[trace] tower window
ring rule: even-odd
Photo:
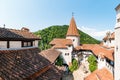
[[[106,39],[104,42],[106,43]]]
[[[116,46],[116,51],[118,51],[118,46]]]
[[[117,22],[120,22],[120,18],[119,19],[118,17]]]
[[[71,47],[71,45],[67,45],[70,47]]]
[[[65,53],[65,55],[69,55],[69,53]]]

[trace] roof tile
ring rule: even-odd
[[[115,39],[115,32],[111,33],[109,34],[111,35],[107,35],[102,39],[104,40]]]
[[[84,45],[78,46],[74,49],[78,50],[82,49],[87,50],[91,50],[96,56],[100,55],[104,55],[103,56],[108,58],[109,59],[113,61],[114,60],[113,56],[114,52],[114,49],[113,48],[109,49],[106,48],[101,46],[98,44],[82,44]]]
[[[3,40],[1,39],[6,40],[6,39],[13,40],[23,40],[27,39],[32,40],[30,39],[34,40],[38,39],[39,41],[40,38],[32,33],[28,31],[24,30],[8,29],[4,28],[0,28],[0,39]]]
[[[67,45],[72,45],[73,44],[71,39],[60,39],[56,38],[54,39],[49,43],[54,46],[52,47],[54,48],[67,48]]]
[[[41,55],[47,59],[52,63],[54,63],[56,59],[57,59],[61,52],[58,51],[54,49],[47,49],[49,50],[45,50],[39,53]]]
[[[27,49],[11,50],[0,50],[0,77],[1,77],[5,80],[21,80],[29,78],[30,75],[33,75],[32,77],[32,80],[33,80],[33,78],[35,78],[39,77],[40,75],[45,75],[44,76],[49,78],[47,75],[47,72],[46,75],[43,74],[43,71],[48,72],[48,74],[48,76],[50,72],[49,71],[53,70],[51,71],[54,71],[51,73],[56,73],[53,69],[53,68],[51,69],[51,66],[50,69],[50,70],[47,71],[48,70],[42,70],[46,67],[50,65],[50,63],[47,59],[42,56],[38,54],[41,51],[37,48],[27,48]],[[53,75],[50,78],[54,78],[53,77],[59,80],[61,79],[58,79],[58,75],[59,77],[61,76],[57,74],[55,75],[50,74]],[[42,80],[46,80],[44,79],[46,78],[42,77],[41,76]],[[58,73],[60,74],[59,71]],[[58,71],[57,69],[56,71]],[[34,75],[32,74],[36,74]],[[41,74],[39,75],[37,74]],[[36,80],[38,79],[34,79]]]
[[[84,79],[86,80],[115,80],[113,78],[113,74],[108,70],[105,68],[103,68],[99,70],[98,69],[93,72]]]

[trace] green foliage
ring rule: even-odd
[[[72,64],[73,65],[69,66],[69,70],[72,72],[77,69],[78,69],[78,61],[75,59],[72,60]]]
[[[68,29],[68,25],[59,26],[58,25],[54,26],[51,26],[42,30],[40,30],[34,33],[37,35],[41,37],[41,39],[39,43],[39,45],[40,49],[44,50],[49,48],[52,46],[49,45],[50,41],[54,39],[55,38],[65,38],[66,36],[67,31]],[[101,42],[93,38],[87,34],[79,30],[80,38],[80,43],[83,44],[96,44]]]
[[[97,62],[96,61],[96,57],[94,55],[90,55],[88,58],[88,62],[91,63]]]
[[[63,58],[60,56],[59,56],[56,61],[55,65],[60,66],[64,65],[63,64]]]
[[[97,61],[95,56],[94,55],[90,55],[88,58],[89,66],[89,70],[92,72],[97,69]]]
[[[90,64],[89,67],[90,71],[92,72],[96,70],[97,69],[97,65]]]

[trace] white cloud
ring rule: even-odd
[[[100,40],[104,39],[102,38],[107,34],[105,33],[109,31],[112,32],[112,30],[104,30],[102,31],[91,28],[86,27],[82,26],[83,27],[78,27],[78,29],[79,29],[93,37],[99,40]]]

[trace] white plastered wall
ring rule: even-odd
[[[115,67],[114,71],[114,75],[115,79],[113,80],[120,80],[120,22],[116,22],[118,21],[116,20],[120,18],[120,8],[116,11],[117,15],[116,13],[116,19],[115,32],[115,53],[114,57],[115,59],[115,63],[114,67]],[[119,7],[120,7],[120,6],[119,5]]]
[[[0,41],[0,48],[7,48],[7,41]]]
[[[73,43],[73,46],[76,47],[80,45],[80,37],[74,36],[67,36],[66,39],[71,39]]]
[[[70,62],[71,64],[72,60],[72,56],[73,46],[68,47],[70,46],[66,46],[69,48],[65,49],[55,49],[61,52],[62,53],[61,56],[63,57],[64,61],[64,63],[68,64],[68,66]],[[69,55],[65,55],[65,53],[69,53]]]
[[[10,41],[9,44],[9,48],[21,48],[21,41]]]
[[[35,40],[34,42],[33,40],[33,45],[34,47],[38,47],[39,40]]]

